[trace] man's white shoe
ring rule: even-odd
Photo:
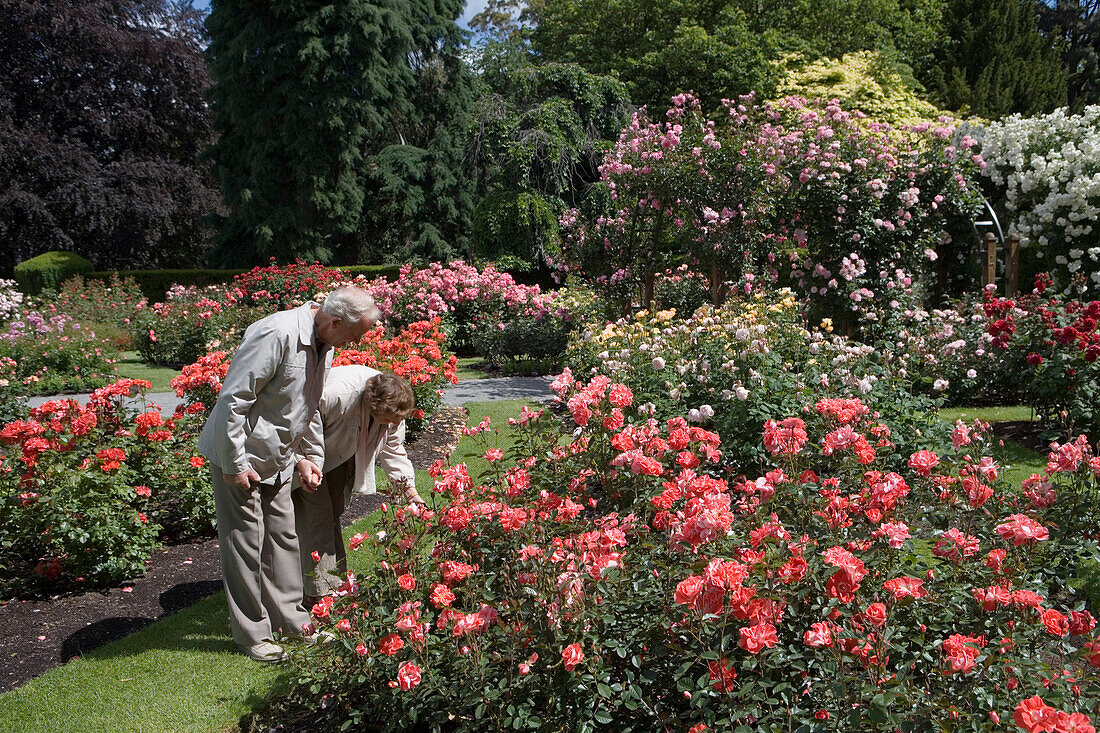
[[[249,647],[241,647],[242,651],[253,660],[264,663],[277,663],[287,660],[287,655],[283,648],[273,643],[264,641]]]

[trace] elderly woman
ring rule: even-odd
[[[406,417],[414,410],[414,396],[409,382],[395,375],[356,364],[331,368],[320,403],[324,440],[323,479],[313,486],[302,484],[293,494],[296,527],[298,536],[306,606],[343,584],[346,578],[346,553],[339,521],[353,493],[372,494],[376,492],[375,465],[380,465],[397,495],[408,502],[424,503],[415,488],[414,470],[404,446]],[[317,463],[323,456],[305,456]]]

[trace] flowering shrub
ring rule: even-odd
[[[759,426],[772,415],[794,413],[804,402],[826,397],[860,397],[870,404],[894,430],[894,441],[907,448],[917,440],[934,441],[940,426],[929,414],[929,400],[910,395],[905,377],[883,363],[876,350],[824,332],[809,333],[792,293],[783,290],[773,294],[757,293],[746,299],[731,299],[718,308],[705,306],[683,321],[671,311],[637,313],[634,318],[588,331],[572,343],[567,361],[581,375],[601,374],[628,385],[642,404],[652,405],[653,415],[664,420],[680,414],[723,435],[729,460],[743,470],[754,470],[765,455],[759,440]]]
[[[446,383],[456,384],[457,357],[444,352],[445,336],[439,327],[441,322],[437,319],[415,322],[392,338],[387,338],[382,324],[369,331],[355,347],[342,349],[334,356],[333,365],[359,364],[382,370],[392,371],[410,382],[416,399],[416,410],[408,420],[409,431],[419,430],[442,405],[441,388]],[[232,352],[218,351],[205,355],[192,364],[184,366],[180,375],[172,379],[171,385],[179,397],[185,398],[188,409],[207,414],[215,403],[232,358]]]
[[[1014,404],[1022,398],[1021,372],[1029,370],[1022,358],[995,345],[996,339],[989,329],[996,319],[990,319],[985,310],[988,294],[979,290],[941,308],[926,309],[912,303],[884,315],[880,339],[875,345],[902,374],[911,378],[914,391],[941,396],[951,405],[986,404]]]
[[[124,350],[132,346],[128,326],[136,311],[138,305],[144,298],[136,282],[130,277],[122,278],[116,273],[112,273],[108,281],[89,279],[76,275],[64,281],[56,292],[42,304],[42,308],[52,314],[63,314],[91,328],[102,338],[111,342],[116,348]]]
[[[149,383],[125,378],[95,391],[84,406],[73,400],[53,400],[31,410],[27,418],[0,427],[0,562],[5,571],[0,586],[2,596],[55,591],[66,588],[108,585],[143,573],[147,559],[162,540],[209,535],[213,528],[214,510],[203,459],[193,451],[203,416],[194,409],[166,418],[155,408],[141,413],[122,407],[119,398],[136,389],[149,388]]]
[[[131,333],[136,350],[146,360],[157,364],[180,365],[193,362],[211,350],[221,348],[235,348],[244,330],[249,324],[263,315],[259,308],[253,308],[238,300],[235,291],[216,286],[201,288],[175,285],[167,293],[164,303],[150,304],[146,301],[139,302],[130,324]]]
[[[272,257],[271,264],[265,267],[255,267],[249,272],[233,277],[238,297],[246,304],[259,308],[262,313],[267,314],[297,307],[313,299],[316,294],[330,291],[339,284],[342,276],[338,269],[326,267],[316,262],[309,264],[297,259],[293,264],[278,265]]]
[[[677,417],[662,423],[648,417],[628,387],[598,377],[584,385],[563,374],[553,385],[570,416],[564,432],[544,411],[515,417],[520,436],[513,458],[487,451],[491,467],[483,477],[470,477],[465,466],[434,466],[436,507],[385,508],[378,533],[351,537],[351,546],[376,545],[383,559],[369,578],[355,578],[312,608],[314,624],[334,636],[330,643],[290,649],[303,687],[327,700],[322,713],[335,728],[370,723],[384,730],[746,730],[991,730],[1010,717],[1027,730],[1067,730],[1086,725],[1100,698],[1097,649],[1095,617],[1066,591],[1053,600],[1047,570],[1069,542],[1096,555],[1097,545],[1056,531],[1062,485],[1095,492],[1100,466],[1086,441],[1054,448],[1045,481],[1058,489],[1005,487],[978,426],[956,425],[952,449],[891,460],[891,431],[858,399],[824,399],[761,424],[770,462],[756,478],[728,476],[720,436]],[[1034,510],[1028,490],[1047,508]]]
[[[442,405],[442,388],[445,383],[457,384],[457,356],[443,352],[446,338],[440,327],[440,318],[414,322],[391,339],[386,337],[381,323],[366,334],[354,349],[343,349],[334,358],[333,365],[359,364],[382,370],[388,370],[410,381],[415,396],[416,409],[407,422],[410,431],[419,431]]]
[[[734,288],[744,293],[779,280],[797,285],[812,316],[856,321],[877,319],[902,290],[922,286],[928,263],[949,231],[976,211],[980,199],[972,182],[982,159],[971,153],[976,141],[966,136],[953,146],[950,119],[900,130],[864,119],[862,113],[849,113],[835,104],[810,104],[797,97],[760,105],[750,98],[726,103],[727,115],[707,120],[693,96],[677,95],[663,125],[635,117],[601,167],[602,179],[610,191],[611,209],[585,216],[573,209],[562,216],[566,267],[581,270],[610,293],[647,304],[653,299],[654,273],[686,262],[709,278],[712,301],[718,303]]]
[[[0,390],[20,395],[55,394],[64,391],[81,391],[105,384],[113,378],[112,359],[118,355],[111,346],[102,342],[93,331],[65,314],[47,315],[34,309],[22,309],[16,319],[0,329]]]
[[[432,263],[424,269],[414,270],[410,265],[402,266],[398,279],[393,282],[380,278],[367,285],[388,323],[396,330],[415,322],[440,317],[443,329],[451,335],[451,347],[460,353],[467,353],[474,347],[473,334],[505,324],[513,317],[525,317],[548,310],[547,298],[538,287],[516,284],[510,274],[498,272],[491,264],[481,270],[461,261],[455,261],[448,264]]]
[[[8,280],[0,279],[0,325],[16,317],[21,312],[21,308],[24,298],[23,294],[14,280]]]
[[[989,163],[983,174],[1004,191],[1009,230],[1020,235],[1024,255],[1030,249],[1038,260],[1039,269],[1052,271],[1060,289],[1084,292],[1086,287],[1100,288],[1100,247],[1095,222],[1100,212],[1100,106],[1086,107],[1082,114],[1072,115],[1061,109],[1047,115],[1026,118],[1016,115],[972,131],[981,142],[981,155]]]
[[[998,298],[989,293],[985,307],[988,332],[1004,360],[1016,366],[1016,378],[1022,385],[1023,399],[1050,422],[1058,422],[1071,432],[1084,431],[1091,436],[1100,435],[1100,317],[1100,300],[1081,301],[1046,293],[1046,286],[1050,281],[1040,276],[1037,287],[1032,293],[1016,299]]]

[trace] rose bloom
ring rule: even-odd
[[[389,656],[395,655],[404,646],[404,642],[398,634],[394,633],[390,633],[384,637],[379,641],[379,651],[383,654]]]
[[[733,666],[724,658],[720,660],[713,660],[708,663],[708,673],[714,689],[719,692],[730,692],[734,687],[734,681],[737,676]]]
[[[623,408],[628,406],[632,403],[633,397],[633,393],[628,387],[622,384],[613,384],[608,391],[608,400],[614,407]]]
[[[415,577],[409,574],[404,574],[398,577],[397,582],[401,589],[407,591],[411,591],[415,589],[416,583]]]
[[[1013,720],[1018,726],[1029,733],[1040,733],[1046,731],[1053,731],[1058,721],[1058,710],[1044,703],[1040,697],[1037,695],[1020,702],[1013,713]]]
[[[344,618],[339,621],[335,627],[340,631],[346,633],[350,633],[351,629],[351,622],[348,618]]]
[[[742,627],[739,631],[740,637],[739,646],[752,654],[757,654],[765,648],[769,648],[778,643],[775,627],[771,623],[763,622],[750,627]]]
[[[883,603],[877,602],[869,605],[864,614],[864,616],[870,624],[876,627],[881,627],[886,624],[887,616],[887,611],[886,607]]]
[[[421,672],[418,666],[412,662],[406,662],[398,669],[397,680],[401,690],[406,691],[420,684],[421,680]]]
[[[997,534],[1003,539],[1012,541],[1013,546],[1018,546],[1035,543],[1049,538],[1049,533],[1043,526],[1023,514],[1013,514],[1006,518],[996,529]]]
[[[1065,615],[1055,609],[1046,609],[1041,614],[1041,619],[1048,632],[1056,636],[1066,636],[1069,631],[1069,620]]]
[[[444,584],[438,583],[433,585],[431,590],[429,600],[436,609],[449,606],[455,601],[455,594]]]
[[[804,634],[803,640],[804,644],[812,648],[818,648],[832,646],[832,641],[831,630],[827,624],[823,622],[818,622],[813,624]]]
[[[937,455],[931,451],[923,450],[912,454],[908,463],[909,467],[914,469],[919,475],[926,476],[930,476],[932,469],[939,465],[939,460]]]
[[[564,666],[567,671],[573,672],[578,664],[586,657],[579,643],[572,643],[562,650],[562,657]]]

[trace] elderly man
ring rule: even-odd
[[[379,464],[399,497],[405,501],[423,503],[414,486],[414,470],[404,447],[405,419],[413,410],[414,398],[410,383],[396,375],[357,365],[333,367],[326,383],[320,407],[324,441],[323,456],[316,452],[316,443],[305,445],[305,458],[324,466],[323,481],[315,492],[307,485],[293,492],[295,516],[301,559],[301,568],[307,606],[343,584],[346,578],[346,554],[339,521],[353,493],[375,494],[375,463]]]
[[[297,540],[294,524],[291,480],[296,466],[301,484],[317,486],[322,476],[319,465],[298,456],[312,452],[303,446],[322,442],[321,421],[318,407],[335,348],[359,340],[381,317],[368,292],[352,287],[334,290],[320,306],[312,302],[295,309],[274,314],[251,324],[231,362],[218,399],[199,438],[198,449],[211,462],[222,571],[234,641],[245,654],[260,662],[277,662],[285,658],[284,650],[273,642],[273,632],[300,633],[310,620],[303,607]]]

